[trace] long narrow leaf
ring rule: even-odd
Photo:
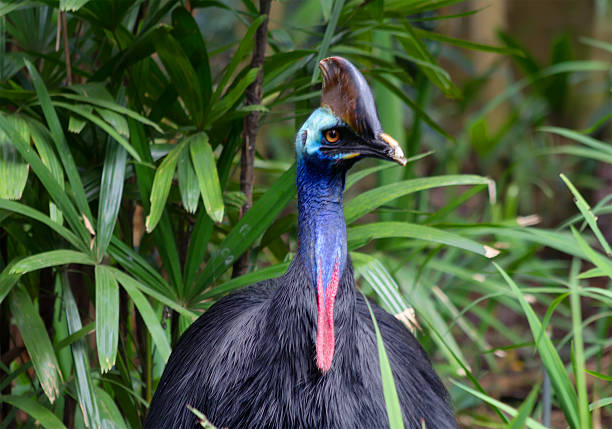
[[[379,187],[360,194],[346,203],[344,210],[347,223],[350,223],[378,207],[400,197],[419,191],[439,187],[459,185],[468,185],[489,184],[491,180],[482,176],[468,175],[450,175],[446,176],[429,177],[413,179],[395,183]]]
[[[34,400],[24,396],[10,395],[0,396],[0,403],[6,403],[10,404],[26,413],[34,419],[36,423],[47,429],[66,429],[66,427],[58,417],[50,410]]]
[[[37,70],[29,61],[25,60],[25,64],[32,79],[33,84],[39,98],[40,104],[48,124],[59,155],[69,180],[73,192],[75,196],[76,204],[80,212],[89,219],[93,218],[87,200],[82,182],[77,170],[73,157],[69,149],[58,117],[43,81]]]
[[[75,376],[77,395],[81,411],[86,424],[90,428],[96,428],[100,427],[100,422],[94,388],[89,371],[89,359],[87,353],[87,344],[84,339],[80,339],[71,344],[73,360],[74,360]],[[63,277],[64,298],[65,310],[69,333],[73,334],[82,329],[82,324],[76,302],[72,293],[67,274],[64,272]]]
[[[196,175],[198,179],[200,190],[207,214],[215,221],[220,223],[223,219],[224,209],[223,201],[219,179],[212,149],[208,141],[208,137],[206,133],[199,133],[189,138],[191,157]]]
[[[102,373],[109,371],[115,363],[116,358],[119,334],[119,291],[117,282],[112,273],[104,265],[96,265],[95,270],[95,285],[96,299],[95,303],[96,315],[96,341],[100,368]]]
[[[540,356],[553,385],[561,407],[570,426],[575,429],[579,429],[578,405],[576,393],[568,376],[562,361],[552,342],[547,335],[543,335],[542,339],[537,347]],[[500,273],[510,287],[520,304],[527,318],[534,340],[540,336],[540,332],[542,328],[540,321],[536,314],[516,284],[499,265],[494,262],[492,263]]]
[[[21,274],[49,267],[69,264],[73,263],[78,264],[88,264],[92,265],[96,262],[88,255],[83,253],[70,250],[54,250],[41,253],[24,258],[19,261],[12,267],[11,272],[13,274]]]
[[[42,320],[24,288],[19,286],[13,289],[10,302],[11,310],[16,325],[22,338],[38,379],[43,390],[51,403],[53,403],[60,393],[61,374],[59,364],[52,345]]]
[[[98,229],[96,237],[96,249],[98,262],[102,259],[110,242],[117,219],[121,202],[123,191],[127,157],[127,154],[123,147],[113,141],[109,140],[107,144],[106,152],[100,187],[100,198],[98,210]]]
[[[156,171],[150,197],[151,209],[146,221],[146,229],[150,232],[155,228],[161,217],[164,209],[178,160],[182,152],[186,147],[189,139],[185,139],[174,148],[165,158]]]
[[[393,222],[381,222],[356,226],[349,229],[348,234],[349,248],[361,247],[371,240],[380,238],[401,237],[410,238],[448,245],[466,250],[491,258],[496,256],[499,252],[495,249],[488,246],[482,245],[470,239],[465,238],[457,234],[439,229],[421,225],[402,222]]]
[[[380,369],[385,403],[388,416],[390,429],[402,429],[404,428],[401,408],[395,384],[382,337],[374,314],[367,298],[364,296],[373,324],[376,336]]]

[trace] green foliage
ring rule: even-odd
[[[1,427],[16,426],[139,428],[174,341],[195,318],[228,292],[283,273],[296,248],[294,132],[319,101],[319,58],[341,54],[356,63],[373,85],[384,124],[390,122],[411,161],[406,168],[368,163],[347,176],[345,206],[351,255],[361,290],[411,327],[413,310],[422,330],[417,334],[444,380],[463,378],[448,384],[459,419],[467,426],[547,428],[548,401],[571,429],[594,427],[595,418],[612,420],[609,358],[612,295],[609,233],[599,219],[612,213],[611,194],[598,174],[599,166],[612,164],[609,142],[610,106],[610,43],[587,38],[579,42],[609,56],[594,61],[578,57],[569,36],[556,38],[546,65],[510,34],[501,34],[497,47],[449,36],[427,25],[440,21],[467,19],[479,11],[446,12],[462,0],[301,2],[296,11],[282,10],[270,30],[263,69],[262,105],[246,105],[245,92],[259,72],[249,65],[256,32],[265,20],[251,2],[44,0],[0,3],[0,397]],[[253,208],[241,219],[238,212],[245,199],[239,188],[239,153],[245,116],[252,111],[261,112]],[[504,86],[483,103],[482,89],[499,64],[480,74],[470,67],[465,53],[485,52],[514,65]],[[499,392],[482,375],[504,376],[512,353],[531,375],[525,392]],[[379,340],[380,361],[390,419],[400,423],[391,374]],[[576,96],[605,94],[589,111],[588,126],[570,122]],[[232,279],[231,265],[246,252],[251,266],[248,274]],[[60,25],[58,51],[56,26],[60,12],[66,19],[67,34]],[[450,72],[459,66],[468,70],[462,82]],[[537,228],[526,224],[537,213],[545,225]],[[497,126],[488,119],[502,111]]]

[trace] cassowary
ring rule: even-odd
[[[403,152],[395,140],[383,132],[371,91],[361,73],[348,61],[337,56],[320,61],[323,81],[321,106],[311,114],[296,136],[299,239],[298,251],[284,276],[258,283],[226,297],[215,304],[186,331],[172,352],[150,406],[145,428],[194,428],[198,421],[187,405],[198,409],[220,428],[348,429],[357,428],[375,429],[389,427],[382,387],[375,331],[365,300],[355,288],[352,265],[348,254],[342,200],[346,171],[358,160],[365,157],[375,157],[406,164]],[[447,393],[424,351],[403,324],[372,303],[391,366],[406,429],[432,429],[457,428],[456,421],[447,401]]]

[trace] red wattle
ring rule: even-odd
[[[334,353],[335,344],[334,333],[334,304],[339,282],[338,258],[336,260],[332,276],[328,285],[325,293],[323,289],[322,271],[320,269],[317,283],[318,311],[316,347],[317,360],[317,366],[324,372],[330,369]]]

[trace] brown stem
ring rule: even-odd
[[[252,206],[252,196],[254,177],[254,162],[256,137],[259,125],[259,112],[253,111],[248,114],[244,120],[243,131],[243,141],[241,155],[241,170],[240,179],[241,191],[246,195],[246,201],[241,208],[240,215],[241,219]],[[266,19],[257,30],[255,38],[255,44],[251,63],[250,67],[259,69],[256,79],[246,90],[246,105],[256,105],[261,103],[262,97],[263,66],[265,51],[267,40],[268,18],[270,12],[271,0],[260,0],[260,15],[266,15]],[[238,258],[234,265],[232,276],[237,277],[246,273],[248,269],[249,258],[247,250]]]
[[[72,76],[70,55],[68,41],[67,18],[65,12],[61,12],[60,15],[62,23],[62,28],[64,49],[67,77],[67,84],[72,86]]]

